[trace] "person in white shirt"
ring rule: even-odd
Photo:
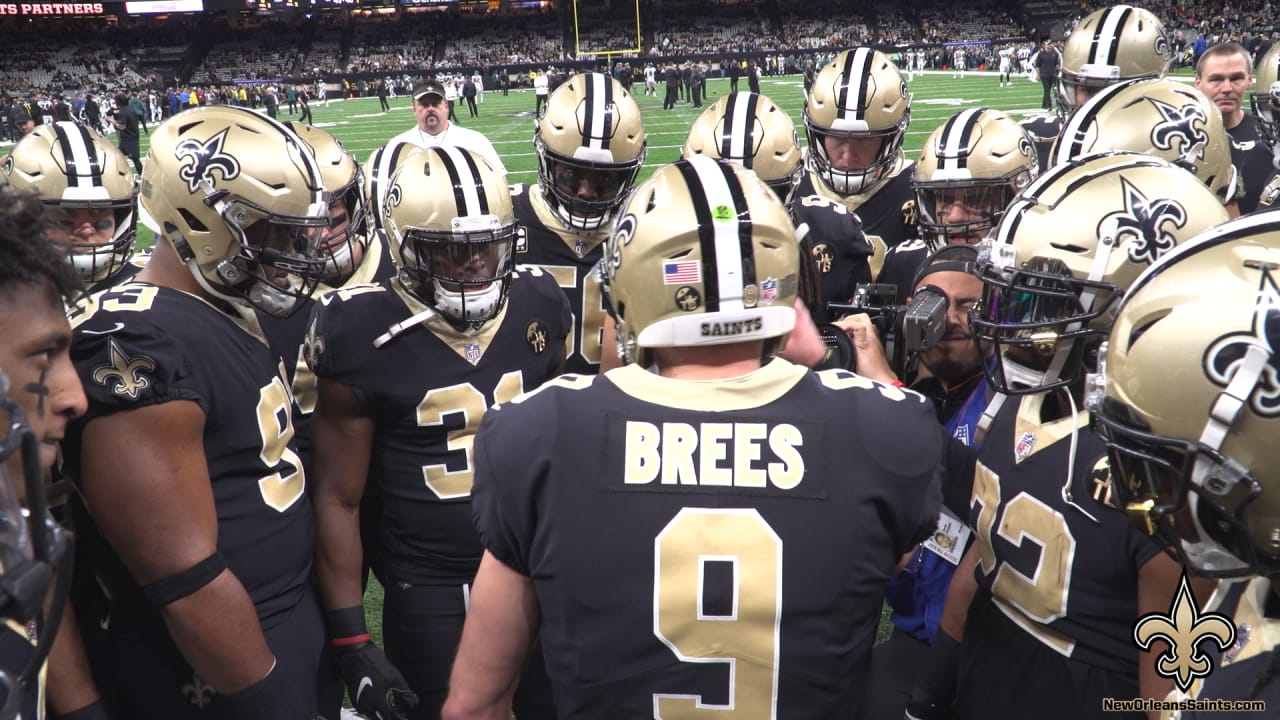
[[[457,80],[453,78],[447,78],[444,83],[444,96],[447,103],[448,112],[447,113],[447,120],[450,122],[459,122],[455,112],[455,103],[459,96],[459,92]]]
[[[417,120],[416,126],[392,138],[391,143],[403,142],[426,148],[438,146],[451,146],[469,149],[481,155],[505,175],[507,171],[493,145],[482,133],[449,122],[445,87],[436,80],[428,80],[414,89],[412,106]]]
[[[998,51],[999,63],[999,79],[1001,88],[1012,86],[1011,74],[1013,55],[1013,49],[1007,46],[1002,48]]]
[[[651,95],[656,96],[656,69],[651,61],[644,68],[645,95]]]
[[[477,102],[481,104],[483,103],[485,89],[481,72],[477,69],[473,74],[471,78],[476,88],[477,96]]]
[[[541,70],[539,70],[533,80],[533,86],[535,93],[535,116],[540,116],[542,109],[546,102],[549,90],[549,82],[546,74]]]

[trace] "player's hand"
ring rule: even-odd
[[[847,334],[856,352],[854,371],[858,374],[871,379],[890,384],[898,380],[885,355],[884,348],[875,325],[866,313],[857,313],[838,320],[833,323]]]
[[[407,710],[418,705],[418,697],[411,689],[400,672],[386,657],[383,651],[371,642],[364,642],[353,646],[337,649],[342,676],[355,710],[375,720],[407,720]]]

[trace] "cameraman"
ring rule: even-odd
[[[948,245],[929,256],[913,281],[913,296],[928,288],[946,296],[948,303],[944,330],[938,341],[915,355],[909,387],[933,400],[939,421],[945,425],[953,440],[947,451],[948,479],[944,486],[944,511],[939,520],[939,533],[918,548],[906,567],[890,579],[885,601],[891,606],[894,631],[890,639],[873,650],[871,691],[863,715],[869,720],[900,719],[922,668],[930,667],[930,648],[936,641],[948,587],[971,534],[960,519],[966,517],[972,482],[973,440],[987,397],[982,358],[969,329],[968,310],[980,298],[984,284],[972,271],[978,248],[968,245]],[[886,358],[875,327],[868,314],[853,314],[834,323],[848,333],[857,353],[855,371],[872,378],[890,383],[898,380]],[[944,635],[942,645],[956,642]]]

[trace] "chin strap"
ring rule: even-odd
[[[1068,388],[1058,388],[1065,397],[1067,404],[1071,411],[1071,422],[1072,422],[1066,479],[1061,489],[1061,497],[1064,502],[1077,510],[1088,518],[1095,524],[1100,524],[1098,519],[1074,501],[1071,487],[1073,482],[1080,430],[1079,416],[1076,404]]]
[[[386,332],[375,339],[373,342],[374,348],[381,348],[407,330],[438,314],[434,309],[426,309],[390,326]]]

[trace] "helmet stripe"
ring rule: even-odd
[[[391,145],[384,145],[375,151],[374,158],[370,168],[371,175],[370,182],[370,196],[367,201],[373,204],[375,208],[374,216],[377,227],[381,227],[382,206],[390,185],[390,180],[394,170],[398,167],[401,156],[418,149],[416,145],[409,143],[402,142]]]
[[[1100,112],[1107,104],[1107,98],[1128,86],[1132,82],[1122,82],[1102,89],[1087,102],[1070,115],[1060,134],[1049,164],[1062,163],[1085,154],[1084,142],[1091,134],[1085,131],[1095,123]]]
[[[61,121],[54,124],[57,140],[62,152],[65,164],[65,171],[68,187],[84,188],[103,185],[103,174],[102,160],[99,156],[94,142],[87,129],[72,122]]]
[[[612,130],[614,101],[612,78],[602,73],[585,73],[583,126],[582,133],[585,146],[592,149],[608,150]]]
[[[752,168],[754,157],[756,120],[759,94],[747,92],[730,95],[723,121],[723,130],[720,157],[740,162],[747,168]]]
[[[958,170],[967,168],[968,154],[966,150],[969,146],[972,135],[985,108],[972,108],[964,110],[948,119],[940,138],[939,169]]]
[[[1089,56],[1093,64],[1116,65],[1123,30],[1133,13],[1133,8],[1126,5],[1118,5],[1105,10],[1095,32]]]
[[[844,81],[837,94],[837,119],[860,119],[868,101],[867,95],[870,90],[868,79],[874,57],[873,51],[868,48],[859,48],[846,53],[844,66],[841,76]],[[851,86],[855,89],[856,93],[850,93]]]
[[[756,283],[752,232],[745,196],[741,183],[730,164],[700,156],[676,163],[688,187],[699,228],[699,240],[702,259],[706,309],[710,312],[744,310],[744,287]]]
[[[437,146],[430,149],[436,153],[449,176],[453,190],[455,204],[459,217],[489,214],[489,206],[486,192],[474,156],[456,147]]]

